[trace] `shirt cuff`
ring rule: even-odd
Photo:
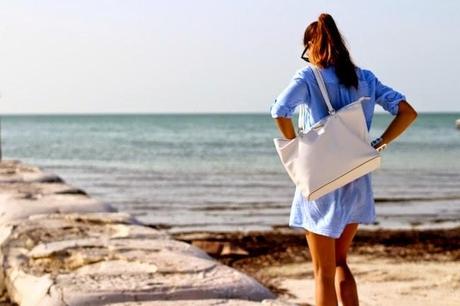
[[[292,118],[292,115],[293,111],[289,108],[284,105],[277,104],[275,99],[275,101],[270,107],[270,111],[272,118],[277,118],[281,117],[286,118]]]

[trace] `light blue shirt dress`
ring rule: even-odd
[[[296,188],[290,212],[289,226],[303,228],[312,232],[334,238],[339,238],[346,225],[352,223],[370,224],[375,222],[376,217],[371,180],[371,172],[311,202],[301,195],[300,189]],[[333,107],[337,110],[363,96],[368,96],[372,98],[363,102],[363,109],[365,114],[368,130],[370,130],[374,112],[375,104],[379,104],[388,112],[393,115],[397,115],[399,102],[406,99],[404,95],[381,83],[371,71],[357,67],[356,70],[359,82],[358,89],[346,87],[339,83],[333,66],[325,68],[318,68],[323,77]],[[301,103],[306,104],[306,112],[304,125],[307,130],[320,119],[328,115],[327,108],[318,86],[311,67],[308,66],[297,71],[288,85],[278,96],[270,107],[271,118],[285,117],[292,118],[295,110]]]

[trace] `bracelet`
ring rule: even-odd
[[[374,147],[376,145],[382,143],[381,145],[375,149],[379,152],[380,152],[387,148],[387,144],[381,142],[383,142],[383,138],[381,137],[377,137],[379,138],[375,139],[371,142],[371,146]]]
[[[380,152],[384,150],[385,148],[386,150],[387,144],[384,144],[375,149],[379,152]]]

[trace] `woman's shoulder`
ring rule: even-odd
[[[313,74],[313,72],[312,67],[308,66],[306,66],[296,70],[294,74],[293,78],[301,79],[307,81],[310,79]]]
[[[309,65],[306,66],[301,68],[297,70],[296,71],[293,77],[294,78],[301,79],[308,83],[309,82],[316,82],[315,76],[313,70],[313,68]],[[330,68],[320,68],[320,70],[330,70]]]
[[[376,77],[375,76],[373,72],[369,69],[361,67],[356,66],[356,71],[358,78],[359,79],[363,81],[372,82],[374,81]]]

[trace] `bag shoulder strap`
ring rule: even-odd
[[[329,97],[325,83],[319,70],[314,65],[310,64],[310,66],[312,69],[314,73],[315,77],[320,89],[324,100],[327,106],[329,114],[331,114],[335,113],[335,109],[333,108],[331,103]]]
[[[324,80],[319,70],[313,65],[309,63],[308,64],[312,69],[321,92],[324,100],[327,106],[329,114],[334,114],[336,110],[332,107]],[[306,109],[304,104],[301,104],[300,107],[299,111],[298,126],[299,131],[301,131],[305,130],[306,113],[307,113]]]

